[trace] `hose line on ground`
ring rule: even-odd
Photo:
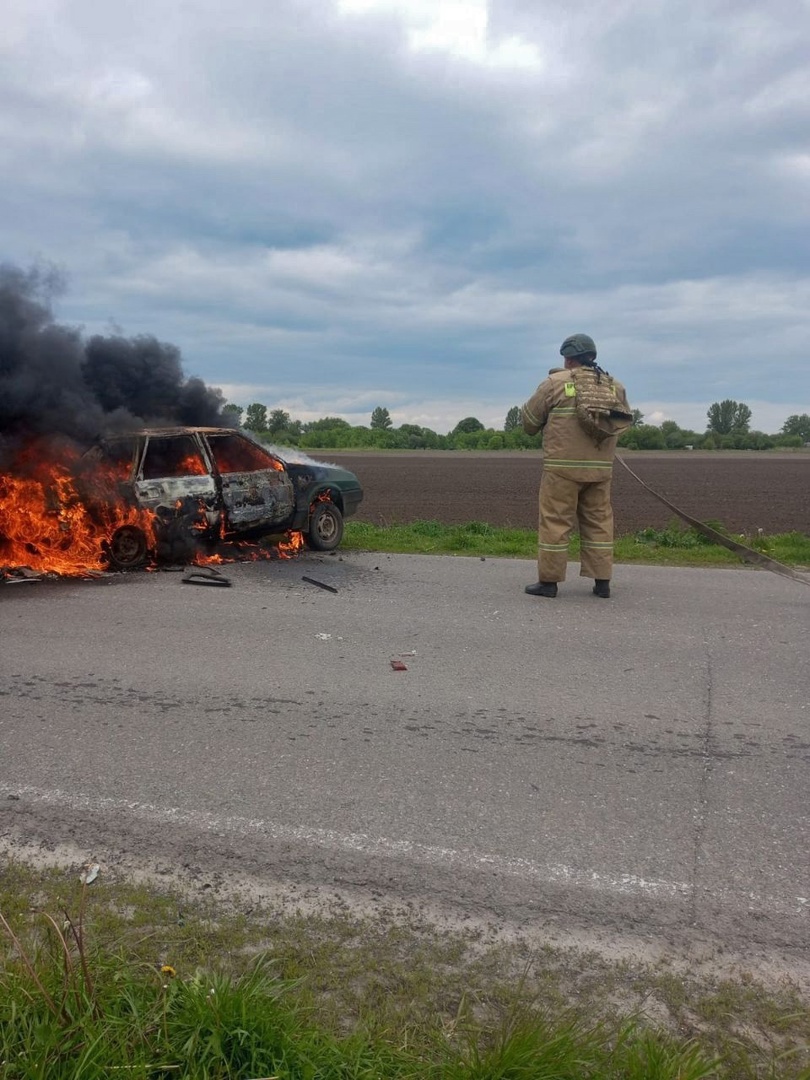
[[[701,534],[732,551],[746,561],[763,567],[777,574],[810,586],[810,580],[792,568],[760,552],[741,544],[701,521],[690,516],[648,485],[644,480],[635,473],[620,455],[616,455],[616,459],[639,484],[680,518]]]

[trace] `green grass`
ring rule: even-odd
[[[347,550],[369,550],[394,553],[460,555],[535,559],[537,552],[537,533],[531,530],[499,528],[480,522],[450,525],[427,521],[379,526],[364,522],[349,521],[341,547]],[[671,525],[664,529],[645,529],[629,536],[618,537],[615,546],[615,561],[664,565],[697,566],[742,566],[744,561],[724,547],[711,543],[694,530]],[[736,536],[732,538],[781,562],[800,568],[810,566],[810,536],[796,532],[776,535]],[[571,557],[576,559],[579,553],[579,538],[575,535],[570,545]],[[725,531],[716,523],[710,523],[720,531]]]
[[[321,914],[287,913],[255,905],[248,911],[103,876],[91,886],[80,886],[76,872],[38,871],[14,862],[2,867],[0,941],[0,1074],[4,1080],[109,1080],[113,1077],[257,1080],[262,1077],[340,1080],[419,1078],[440,1080],[697,1080],[701,1077],[798,1080],[810,1078],[810,1014],[796,987],[765,988],[749,977],[716,982],[674,972],[664,964],[617,963],[587,952],[487,939],[482,929],[443,930],[400,912],[360,917],[339,904]]]
[[[456,554],[510,557],[536,557],[537,538],[527,531],[518,529],[498,529],[482,522],[472,522],[461,525],[448,526],[432,521],[418,521],[405,525],[378,526],[363,522],[348,522],[341,547],[346,549],[423,554]]]

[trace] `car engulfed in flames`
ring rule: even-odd
[[[41,439],[29,445],[15,460],[13,472],[0,476],[0,567],[24,566],[34,571],[74,575],[107,568],[128,569],[163,563],[218,561],[217,546],[237,542],[236,551],[245,543],[272,535],[279,538],[275,550],[284,557],[306,544],[315,550],[332,551],[342,541],[344,517],[354,513],[362,499],[362,487],[353,472],[307,459],[287,461],[238,430],[206,427],[150,428],[102,437],[85,453]]]
[[[45,573],[74,576],[105,570],[110,564],[108,553],[110,537],[152,536],[153,513],[123,496],[119,489],[120,477],[109,463],[88,465],[82,459],[81,448],[66,439],[38,437],[27,442],[0,472],[0,577],[4,570],[27,570],[36,575]]]

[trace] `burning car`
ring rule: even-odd
[[[364,497],[357,477],[347,470],[306,459],[283,459],[238,430],[208,427],[147,428],[103,437],[84,455],[87,462],[112,467],[117,477],[119,494],[129,505],[150,512],[154,546],[141,524],[123,524],[114,531],[103,547],[109,564],[124,570],[140,566],[153,556],[157,561],[181,561],[190,557],[200,547],[224,541],[253,539],[272,534],[301,534],[311,548],[322,551],[334,550],[343,538],[344,518],[354,513]]]

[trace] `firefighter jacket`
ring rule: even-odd
[[[523,406],[521,412],[524,432],[531,435],[543,431],[543,470],[563,475],[578,482],[596,482],[610,479],[618,435],[609,436],[599,444],[585,431],[577,415],[575,403],[576,390],[569,371],[565,369],[553,369]],[[629,412],[625,389],[618,381],[614,380],[618,404]]]

